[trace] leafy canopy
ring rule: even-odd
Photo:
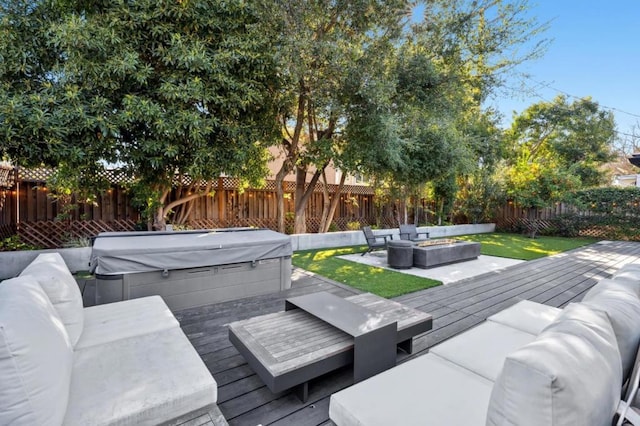
[[[225,173],[257,181],[264,176],[265,147],[275,134],[275,114],[272,101],[277,84],[273,42],[261,24],[266,12],[261,2],[207,0],[76,1],[4,1],[0,5],[0,56],[4,58],[0,67],[0,136],[4,141],[0,152],[23,165],[48,164],[71,172],[80,184],[92,179],[105,163],[118,164],[135,183],[140,199],[146,199],[148,207],[160,208],[168,202],[167,196],[175,176],[186,174],[194,180],[209,180]],[[163,209],[155,220],[162,221],[169,212]]]
[[[579,178],[582,187],[592,187],[603,183],[604,175],[598,167],[612,158],[611,146],[615,136],[615,124],[613,114],[600,108],[598,104],[589,98],[580,99],[570,103],[565,96],[558,96],[553,101],[534,104],[514,119],[513,125],[507,135],[511,142],[513,155],[518,156],[527,150],[531,162],[549,163],[553,161],[557,163],[557,167],[565,169]]]

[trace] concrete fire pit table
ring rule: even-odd
[[[435,267],[442,265],[475,259],[480,255],[480,243],[449,239],[444,239],[440,240],[431,240],[418,244],[413,247],[413,266],[425,269]]]

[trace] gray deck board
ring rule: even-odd
[[[301,425],[332,425],[328,418],[329,395],[353,383],[350,368],[341,369],[310,382],[308,402],[303,403],[291,392],[272,394],[228,340],[227,325],[232,322],[284,310],[284,299],[320,291],[328,291],[342,297],[359,294],[359,291],[303,271],[295,270],[292,279],[292,288],[287,291],[180,311],[176,313],[183,329],[218,382],[219,397],[218,406],[230,425]],[[433,329],[415,339],[413,355],[398,354],[399,363],[424,354],[433,346],[484,321],[487,317],[524,299],[531,300],[553,306],[562,307],[571,302],[581,300],[583,296],[599,279],[607,278],[625,264],[640,260],[640,243],[624,242],[594,244],[554,256],[523,263],[506,269],[458,282],[398,297],[396,301],[431,314],[433,318]]]

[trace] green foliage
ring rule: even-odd
[[[442,178],[437,180],[433,184],[433,192],[437,207],[437,224],[443,224],[447,222],[453,207],[458,189],[458,185],[456,181],[456,177],[454,173],[450,173]]]
[[[581,188],[596,186],[604,182],[604,174],[598,167],[604,163],[612,159],[611,145],[615,136],[615,124],[613,114],[603,109],[589,98],[577,100],[570,104],[564,96],[558,96],[551,102],[540,102],[529,107],[520,115],[516,117],[507,135],[512,144],[512,159],[521,158],[525,152],[530,163],[543,163],[548,168],[561,169],[578,178]]]
[[[569,212],[549,219],[545,219],[545,225],[539,229],[539,234],[565,237],[594,236],[614,240],[629,240],[640,241],[640,225],[638,221],[640,217],[640,188],[627,188],[609,187],[607,188],[595,188],[583,190],[578,190],[568,194],[569,202]],[[514,227],[511,231],[517,232],[525,230],[524,224],[531,221],[525,221],[522,225]]]
[[[525,152],[516,162],[513,166],[501,170],[502,183],[507,197],[523,208],[537,209],[550,205],[551,203],[564,200],[570,191],[576,189],[580,183],[579,178],[565,169],[559,167],[552,163],[531,161],[531,157]]]
[[[358,289],[364,291],[373,293],[386,298],[390,298],[428,288],[442,284],[438,281],[419,277],[348,261],[336,258],[336,256],[363,252],[367,247],[357,246],[359,247],[346,247],[331,249],[312,250],[295,252],[292,258],[292,263],[296,266]]]
[[[346,224],[347,230],[353,231],[356,231],[361,229],[361,225],[359,221],[351,221]]]
[[[458,195],[455,214],[461,214],[467,219],[468,223],[481,223],[490,221],[492,219],[495,209],[503,200],[503,193],[500,187],[489,170],[483,168],[478,170],[471,175],[461,179]]]
[[[275,59],[276,45],[263,24],[269,11],[259,2],[209,0],[179,1],[142,0],[134,2],[1,2],[0,7],[0,138],[0,155],[26,166],[45,164],[73,172],[77,180],[88,185],[105,163],[118,164],[136,183],[133,187],[148,209],[166,205],[166,195],[176,175],[205,180],[215,178],[222,173],[257,181],[264,176],[265,147],[277,136],[276,108],[273,102],[279,81]]]
[[[640,188],[635,188],[602,187],[576,191],[572,194],[572,203],[579,209],[591,212],[587,214],[577,212],[564,214],[550,220],[552,227],[544,230],[545,234],[572,237],[586,234],[595,235],[614,240],[640,240],[640,226],[638,220],[640,216]]]
[[[578,207],[598,213],[627,215],[631,214],[636,215],[640,215],[640,188],[632,187],[625,188],[615,187],[601,187],[577,191],[572,194],[572,200]]]
[[[640,226],[638,223],[638,215],[610,214],[600,214],[589,216],[577,213],[567,213],[548,220],[551,224],[550,228],[541,229],[539,233],[547,235],[556,235],[566,237],[575,237],[585,235],[596,235],[601,238],[612,240],[623,240],[640,241]]]
[[[89,237],[63,236],[63,240],[62,247],[67,248],[76,248],[91,247],[91,241]]]
[[[10,237],[0,240],[0,251],[8,251],[31,250],[35,250],[39,249],[39,247],[26,243],[22,241],[19,235],[15,234]]]

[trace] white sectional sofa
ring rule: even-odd
[[[330,402],[330,418],[337,426],[418,425],[610,425],[620,404],[623,386],[634,366],[640,338],[640,265],[626,265],[613,278],[600,281],[584,297],[582,303],[572,303],[562,310],[525,300],[489,318],[485,322],[432,348],[429,354],[414,359],[332,395]]]
[[[214,417],[217,422],[226,424],[216,408],[217,392],[216,383],[163,300],[157,296],[98,306],[83,309],[81,296],[76,282],[58,253],[48,253],[39,255],[18,277],[0,282],[0,424],[33,425],[137,425],[176,424],[198,417]]]

